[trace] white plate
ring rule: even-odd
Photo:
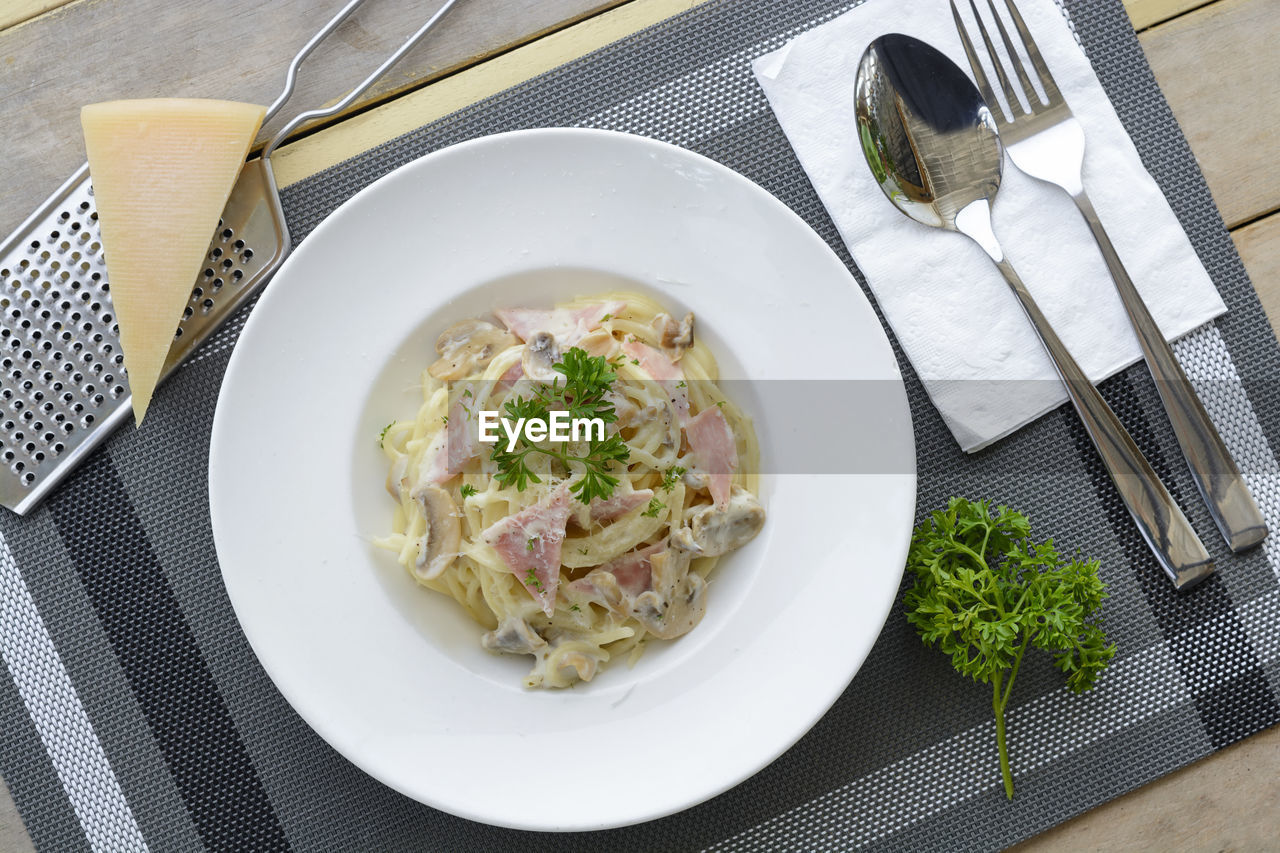
[[[246,324],[228,367],[214,422],[210,464],[211,520],[223,577],[240,623],[263,665],[292,707],[333,747],[372,776],[417,800],[473,820],[533,830],[582,830],[620,826],[669,814],[714,796],[758,771],[802,736],[848,685],[879,633],[900,580],[915,502],[914,448],[909,415],[894,356],[873,311],[838,257],[799,217],[758,186],[708,159],[650,139],[600,131],[543,129],[488,137],[433,153],[390,174],[352,198],[313,232],[277,275]],[[675,643],[655,644],[632,670],[620,663],[575,690],[529,692],[519,685],[530,659],[493,657],[479,648],[480,631],[446,598],[417,587],[370,539],[387,531],[392,513],[377,436],[386,422],[417,410],[416,378],[432,358],[435,335],[452,321],[506,305],[549,305],[558,299],[620,287],[651,292],[680,314],[692,309],[727,378],[865,380],[894,389],[850,424],[832,423],[832,442],[855,433],[873,457],[907,460],[884,474],[768,474],[762,492],[770,516],[762,535],[717,568],[704,623]],[[756,420],[766,472],[789,432],[746,386],[739,401]]]

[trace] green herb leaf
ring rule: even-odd
[[[577,347],[568,349],[553,367],[565,380],[536,386],[530,399],[518,396],[503,405],[505,416],[512,421],[543,421],[550,428],[551,411],[566,411],[571,419],[598,419],[609,425],[618,419],[614,406],[606,397],[617,377],[605,357],[589,355]],[[495,479],[522,492],[530,482],[541,483],[541,479],[531,471],[526,460],[532,452],[559,458],[567,466],[581,465],[584,473],[570,486],[570,490],[583,504],[589,504],[595,497],[607,500],[620,480],[610,474],[611,464],[629,460],[629,448],[617,433],[601,439],[588,440],[586,456],[569,453],[565,442],[528,443],[522,435],[510,451],[503,442],[496,443],[489,458],[497,464]]]
[[[393,421],[383,428],[379,436],[378,441],[380,449],[382,447],[386,436],[390,429],[395,425],[396,421]]]
[[[463,483],[460,488],[460,494],[464,499],[473,496],[477,493],[477,489],[470,484]]]
[[[649,517],[657,517],[661,511],[666,505],[657,498],[656,497],[651,499],[646,509],[642,512],[642,516]]]
[[[903,597],[908,619],[926,643],[950,656],[953,667],[962,674],[992,686],[998,750],[1006,794],[1012,799],[1013,785],[1006,745],[1004,715],[1021,660],[1028,646],[1050,653],[1073,691],[1087,691],[1115,655],[1115,644],[1108,644],[1097,617],[1106,591],[1098,575],[1099,561],[1063,557],[1050,539],[1038,544],[1032,541],[1029,517],[1002,505],[993,512],[986,502],[952,498],[945,510],[938,511],[914,531],[906,566],[916,581]]]
[[[671,492],[676,483],[686,472],[685,467],[675,466],[664,472],[659,488],[665,492]]]

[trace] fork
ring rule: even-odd
[[[1083,187],[1082,171],[1085,140],[1083,129],[1067,104],[1013,0],[1003,1],[1045,95],[1043,101],[1036,91],[993,0],[986,3],[1030,111],[1023,112],[1012,78],[997,50],[974,0],[969,0],[970,9],[1009,109],[1010,119],[1001,108],[954,0],[950,0],[954,20],[976,81],[993,114],[1005,148],[1015,165],[1027,175],[1058,186],[1070,194],[1091,229],[1113,278],[1190,471],[1218,527],[1233,552],[1258,545],[1269,533],[1264,520],[1239,470],[1171,349],[1126,271]]]

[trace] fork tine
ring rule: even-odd
[[[1004,0],[1008,9],[1012,20],[1019,33],[1029,58],[1036,69],[1050,105],[1063,100],[1060,92],[1026,24],[1013,0]]]
[[[1022,113],[1021,104],[1006,74],[1005,70],[976,5],[975,0],[969,0],[974,19],[983,39],[987,52],[1007,100],[1011,120],[1016,120],[1017,116]]]
[[[1017,75],[1032,112],[1036,112],[1039,97],[1031,82],[1024,65],[1013,44],[1002,18],[996,8],[994,0],[987,0],[987,4],[1005,47],[1008,58]]]
[[[993,110],[999,124],[1003,121],[1003,112],[999,110],[998,101],[977,55],[958,10],[955,0],[950,0],[953,17],[968,60],[983,98]]]

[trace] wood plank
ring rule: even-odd
[[[1274,48],[1280,37],[1280,3],[1251,0],[1221,0],[1141,34],[1140,39],[1156,77],[1186,135],[1227,224],[1233,227],[1280,208],[1280,159],[1276,133],[1280,125],[1280,52]]]
[[[202,0],[81,0],[0,32],[0,121],[5,127],[5,156],[0,162],[0,235],[6,235],[85,160],[78,118],[82,104],[117,98],[167,96],[216,97],[269,104],[283,85],[285,68],[295,52],[341,5],[340,0],[224,0],[218,4]],[[357,107],[419,85],[572,22],[612,7],[626,0],[469,0],[456,6],[439,28],[387,75]],[[380,63],[436,8],[441,0],[378,0],[359,9],[302,67],[294,100],[266,130],[278,127],[295,112],[333,102]]]
[[[35,853],[34,846],[21,821],[12,798],[6,784],[0,778],[0,851],[7,853]]]
[[[535,42],[417,90],[283,147],[271,158],[279,186],[287,186],[393,138],[556,67],[699,4],[707,0],[633,0],[627,4],[540,39]]]
[[[1214,0],[1125,0],[1124,4],[1134,28],[1138,30],[1145,29],[1212,2]]]
[[[21,23],[53,9],[73,1],[71,0],[8,0],[0,9],[0,30]]]
[[[1265,312],[1270,320],[1274,331],[1280,336],[1280,214],[1274,214],[1232,232],[1233,239],[1249,273]]]

